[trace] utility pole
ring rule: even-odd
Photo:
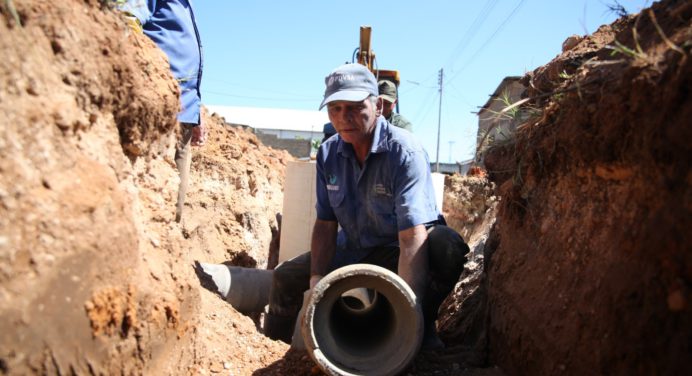
[[[443,86],[443,68],[441,68],[439,72],[439,90],[440,98],[439,102],[438,121],[437,147],[436,154],[436,172],[440,172],[439,163],[439,157],[440,141],[441,119],[442,98]]]
[[[449,161],[447,162],[451,163],[452,161],[452,145],[456,142],[450,140],[449,143]]]

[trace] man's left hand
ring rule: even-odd
[[[323,277],[324,276],[318,275],[312,275],[310,279],[310,285],[309,283],[310,289],[311,290],[313,290],[315,286]]]
[[[200,121],[199,125],[192,128],[192,132],[191,145],[194,146],[203,146],[206,140],[206,129],[200,117]]]

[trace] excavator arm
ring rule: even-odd
[[[394,82],[398,89],[400,81],[399,72],[395,70],[385,70],[377,69],[375,53],[371,50],[371,37],[372,31],[370,26],[360,26],[360,42],[357,57],[357,62],[365,66],[376,76],[378,80],[386,79]]]

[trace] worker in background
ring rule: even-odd
[[[176,146],[175,162],[179,172],[180,180],[177,199],[175,221],[180,222],[182,218],[182,214],[188,182],[191,159],[191,153],[190,146],[202,146],[205,141],[206,134],[200,111],[201,106],[202,48],[191,2],[187,0],[164,0],[158,1],[129,0],[122,2],[117,2],[117,7],[128,15],[132,21],[138,24],[143,32],[167,55],[172,73],[180,88],[180,94],[181,110],[177,117],[180,124],[182,136]]]
[[[398,93],[396,85],[392,81],[386,80],[380,80],[378,83],[378,88],[379,96],[383,102],[381,114],[393,125],[407,130],[412,132],[412,124],[404,117],[395,111],[397,100],[398,102]]]
[[[336,130],[331,122],[327,123],[325,123],[323,127],[323,137],[322,142],[326,141],[328,139],[332,136],[336,134]]]
[[[323,276],[340,267],[356,263],[379,265],[395,272],[412,287],[424,315],[424,331],[423,348],[432,349],[444,347],[436,333],[435,322],[439,306],[454,287],[462,271],[469,248],[460,235],[446,225],[437,208],[427,154],[411,133],[393,126],[379,115],[383,105],[374,75],[361,64],[346,64],[337,68],[325,78],[326,88],[320,109],[327,105],[328,116],[338,134],[322,143],[318,151],[316,165],[316,220],[313,228],[310,252],[284,262],[275,269],[269,299],[268,313],[265,318],[265,335],[290,343],[297,315],[302,305],[303,292],[314,287]]]

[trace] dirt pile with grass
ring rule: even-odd
[[[516,374],[685,374],[689,368],[691,320],[692,252],[692,176],[690,171],[692,100],[692,60],[689,53],[692,46],[692,2],[669,0],[655,3],[651,10],[625,17],[587,37],[568,43],[560,57],[524,77],[531,106],[540,110],[540,115],[517,128],[515,144],[490,151],[485,163],[499,186],[500,202],[495,232],[499,242],[488,261],[491,360]],[[493,174],[493,170],[504,171],[510,166],[511,177]]]

